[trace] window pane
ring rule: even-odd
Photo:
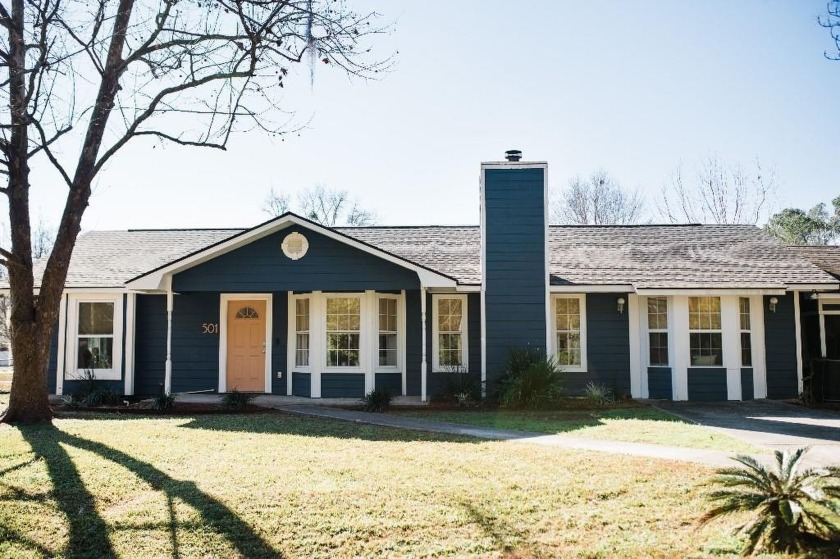
[[[649,334],[649,341],[650,359],[649,364],[653,366],[667,366],[669,362],[668,359],[668,336],[667,332],[655,332]]]
[[[113,335],[114,302],[80,302],[78,309],[78,333],[81,335]]]
[[[722,366],[722,337],[721,333],[690,333],[690,361],[692,366]]]
[[[379,334],[379,366],[388,367],[397,367],[397,334]]]
[[[720,297],[689,297],[689,330],[721,330]]]
[[[652,330],[659,329],[667,329],[667,299],[664,297],[653,297],[648,299],[648,328]]]
[[[87,336],[78,338],[78,361],[77,365],[78,369],[112,369],[113,343],[113,337],[103,337]]]
[[[739,300],[740,322],[740,326],[741,330],[750,330],[750,299],[742,296]]]
[[[296,366],[309,366],[309,333],[298,333],[296,336],[296,349],[295,362]]]
[[[581,365],[580,334],[575,332],[558,332],[557,337],[557,351],[556,358],[559,365]]]
[[[742,332],[741,335],[741,348],[742,366],[749,367],[747,366],[752,366],[751,337],[751,334],[748,332]]]

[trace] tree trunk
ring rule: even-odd
[[[15,334],[12,338],[12,354],[14,358],[14,370],[9,407],[0,420],[6,423],[27,423],[50,422],[52,415],[48,400],[47,375],[52,328],[40,328],[34,322],[27,325],[13,323]]]

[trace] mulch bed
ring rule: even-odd
[[[234,410],[224,408],[216,404],[188,403],[177,403],[170,409],[163,412],[153,409],[143,401],[137,404],[117,406],[77,407],[71,408],[64,406],[53,406],[53,412],[60,417],[69,417],[81,413],[107,413],[131,415],[162,416],[220,415],[227,414],[249,414],[272,413],[273,410],[253,405],[249,405],[242,409]]]

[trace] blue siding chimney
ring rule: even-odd
[[[482,300],[484,323],[484,373],[489,380],[503,371],[509,348],[531,346],[546,352],[548,295],[547,244],[547,164],[519,161],[514,157],[505,162],[482,164],[481,220],[482,230]]]

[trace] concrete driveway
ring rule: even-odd
[[[654,405],[690,421],[706,426],[756,445],[776,450],[789,450],[805,446],[812,447],[806,456],[809,465],[840,465],[840,412],[813,409],[778,401],[759,400],[743,402],[656,402]]]

